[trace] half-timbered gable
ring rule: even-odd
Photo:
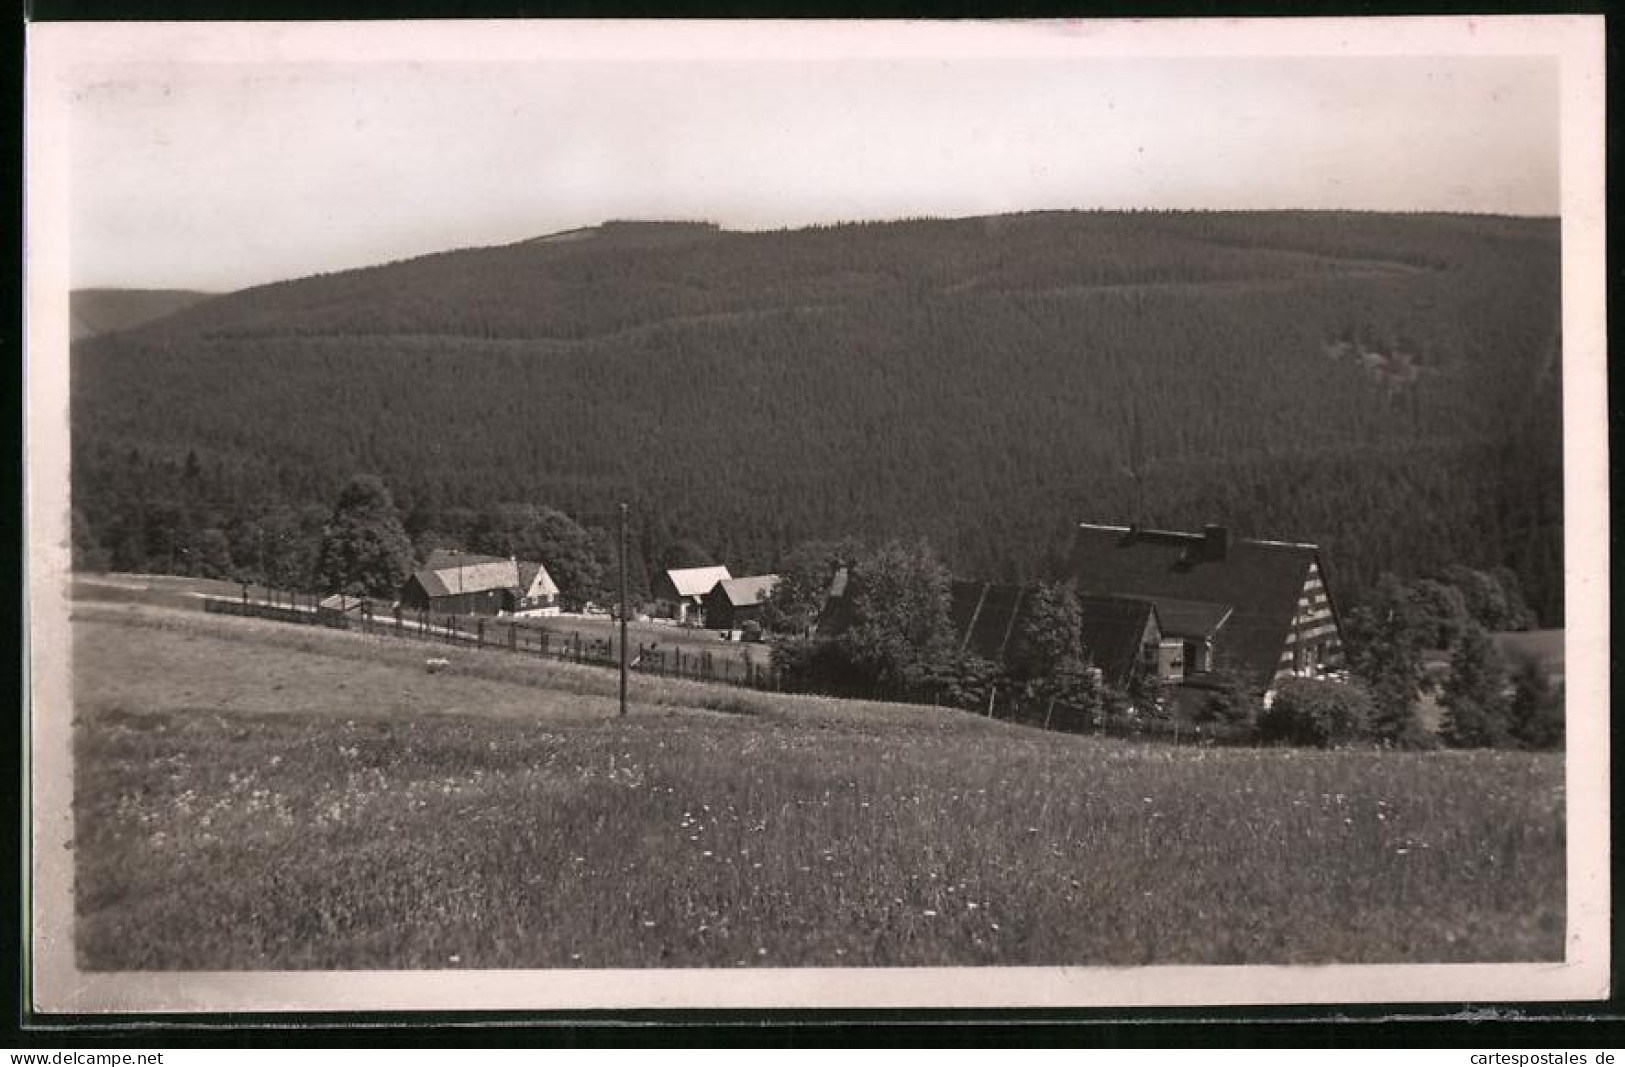
[[[1312,560],[1278,663],[1277,674],[1311,674],[1341,666],[1342,652],[1339,624],[1317,560]]]

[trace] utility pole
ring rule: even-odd
[[[627,714],[628,668],[627,644],[628,624],[627,536],[628,505],[624,502],[619,505],[619,529],[618,546],[620,581],[620,634],[619,667],[619,714],[623,716]]]

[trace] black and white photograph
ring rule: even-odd
[[[44,1012],[1152,1006],[1577,1001],[1609,996],[1607,448],[1601,16],[958,22],[59,23],[30,26],[27,145],[27,604],[33,1007]]]

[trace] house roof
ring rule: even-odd
[[[765,575],[725,579],[718,582],[713,588],[713,592],[721,595],[735,608],[759,604],[768,596],[779,581],[778,575]]]
[[[1002,583],[956,582],[952,584],[951,621],[960,647],[992,662],[1004,662],[1020,636],[1033,601],[1034,588]],[[1082,649],[1112,685],[1124,685],[1140,655],[1142,639],[1157,609],[1149,599],[1109,596],[1079,596]]]
[[[1149,626],[1158,634],[1162,629],[1157,623],[1157,607],[1149,599],[1081,594],[1078,598],[1081,611],[1081,643],[1091,663],[1100,670],[1109,684],[1119,686],[1125,685],[1141,655],[1143,639]]]
[[[552,597],[559,595],[559,589],[542,563],[531,561],[518,561],[518,587],[522,596],[529,597]]]
[[[850,575],[848,567],[839,567],[832,577],[828,591],[819,610],[815,627],[815,634],[822,638],[835,637],[844,632],[850,623],[850,605],[847,596]]]
[[[354,613],[358,614],[365,598],[341,593],[336,593],[321,599],[318,605],[321,609],[349,614]]]
[[[439,597],[504,589],[519,588],[519,565],[516,560],[436,549],[414,575],[429,597]]]
[[[1157,611],[1160,630],[1165,636],[1211,640],[1233,613],[1233,608],[1228,604],[1164,597],[1145,597],[1144,600],[1154,605]]]
[[[712,590],[718,582],[733,578],[726,566],[708,566],[704,567],[677,569],[669,569],[666,573],[669,580],[679,596],[686,597],[703,596]]]
[[[1077,527],[1067,571],[1082,594],[1126,596],[1229,606],[1232,612],[1215,637],[1215,657],[1232,661],[1239,669],[1264,679],[1273,676],[1311,566],[1319,558],[1316,545],[1235,538],[1211,538],[1196,534],[1083,524]],[[1198,611],[1180,617],[1183,625],[1199,625],[1203,621]]]
[[[989,661],[1000,662],[1019,633],[1031,598],[1029,589],[1014,584],[957,581],[951,584],[950,618],[959,647]]]

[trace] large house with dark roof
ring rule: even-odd
[[[1326,585],[1320,550],[1314,544],[1235,538],[1222,526],[1207,526],[1200,534],[1081,523],[1077,529],[1064,578],[1072,582],[1082,597],[1130,598],[1153,605],[1160,630],[1159,647],[1179,646],[1177,670],[1169,660],[1161,673],[1185,682],[1227,665],[1263,686],[1293,675],[1315,675],[1342,665],[1342,637],[1336,606]]]
[[[436,550],[402,587],[399,599],[404,608],[447,614],[513,615],[542,615],[559,614],[558,589],[542,563],[444,550]]]
[[[1233,669],[1264,689],[1292,675],[1314,676],[1342,666],[1342,637],[1336,606],[1326,585],[1320,551],[1314,544],[1235,538],[1223,527],[1207,526],[1200,534],[1082,523],[1077,529],[1069,561],[1057,580],[1072,584],[1079,601],[1081,653],[1107,684],[1123,689],[1139,670],[1172,685],[1201,685],[1206,677],[1223,668]],[[1020,639],[1034,590],[1019,584],[952,582],[950,619],[959,649],[1003,665]],[[838,574],[817,628],[821,637],[835,637],[848,626],[845,572]]]

